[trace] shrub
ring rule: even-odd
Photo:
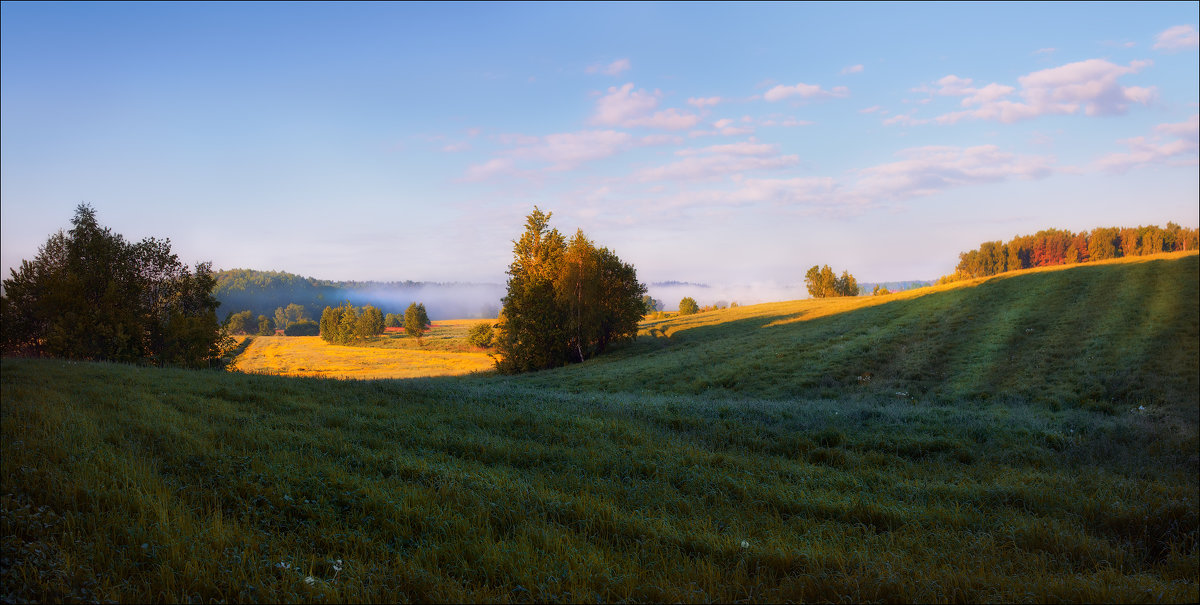
[[[473,325],[469,330],[467,338],[467,342],[473,346],[483,348],[491,346],[493,337],[493,327],[490,321],[485,321]]]
[[[679,304],[679,315],[688,315],[698,313],[700,309],[698,305],[694,299],[690,297],[684,297]]]
[[[304,320],[288,325],[284,330],[285,336],[315,336],[319,334],[319,324],[310,320]]]

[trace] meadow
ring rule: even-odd
[[[516,377],[482,374],[371,381],[195,371],[38,359],[3,359],[1,600],[68,601],[577,602],[581,601],[1196,602],[1200,588],[1200,388],[1200,263],[1194,253],[1008,275],[873,298],[774,303],[645,322],[643,338],[587,363]]]
[[[402,330],[390,328],[382,335],[355,346],[337,345],[326,342],[317,336],[247,336],[233,357],[230,369],[240,372],[297,376],[368,379],[392,379],[431,376],[449,376],[492,371],[494,363],[487,350],[470,346],[466,341],[467,329],[482,320],[443,320],[433,323],[432,329],[419,339],[407,336]]]

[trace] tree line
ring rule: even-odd
[[[1053,229],[1042,230],[1032,235],[1015,237],[1007,242],[999,241],[984,242],[978,249],[961,253],[954,273],[941,279],[939,283],[993,275],[1005,272],[1036,267],[1090,262],[1114,258],[1146,255],[1167,252],[1200,249],[1200,231],[1170,222],[1166,228],[1154,226],[1096,228],[1089,232],[1073,233],[1067,230]]]
[[[851,274],[844,270],[841,276],[836,276],[833,270],[827,265],[820,267],[815,265],[806,272],[805,283],[810,296],[816,298],[858,296],[859,288],[857,281]]]
[[[69,230],[52,235],[31,261],[24,260],[3,283],[4,292],[0,299],[3,350],[6,354],[43,355],[66,358],[202,367],[217,363],[223,343],[216,312],[219,303],[212,294],[215,284],[210,263],[199,263],[191,270],[172,252],[169,239],[146,238],[134,244],[98,222],[95,209],[84,203],[76,208]]]
[[[645,285],[638,282],[635,267],[621,261],[609,248],[597,248],[580,229],[569,241],[549,225],[550,213],[545,213],[536,207],[527,218],[525,232],[514,243],[514,259],[508,270],[507,292],[503,300],[495,343],[499,353],[497,368],[505,374],[542,369],[583,361],[603,352],[611,344],[636,337],[638,324],[648,307]]]

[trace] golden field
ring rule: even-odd
[[[245,373],[363,379],[381,379],[460,375],[491,371],[495,365],[486,350],[471,347],[464,342],[455,343],[457,334],[480,320],[435,321],[434,327],[422,340],[422,345],[400,332],[389,332],[360,346],[333,345],[318,337],[258,336],[242,337],[252,340],[241,354],[236,357],[231,369]]]

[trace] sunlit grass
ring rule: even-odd
[[[408,378],[431,376],[456,375],[491,371],[494,367],[493,359],[483,352],[457,352],[433,349],[334,345],[316,337],[257,336],[234,361],[232,368],[239,372],[302,376],[367,379]]]
[[[0,453],[3,601],[663,602],[808,601],[1194,602],[1200,599],[1200,420],[1197,256],[1039,272],[869,299],[777,303],[650,322],[640,340],[587,363],[515,378],[497,375],[365,381],[166,369],[46,360],[3,360]],[[381,354],[437,352],[328,346]]]

